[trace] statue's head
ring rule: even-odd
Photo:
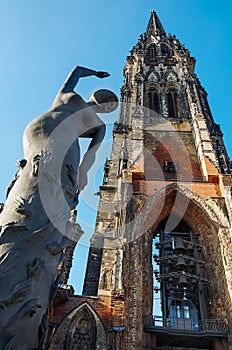
[[[102,89],[98,90],[91,95],[89,103],[94,109],[97,113],[109,113],[113,111],[117,108],[118,104],[118,99],[116,95],[111,91],[106,89]]]

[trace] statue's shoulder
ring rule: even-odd
[[[85,107],[86,105],[86,103],[80,95],[73,91],[69,92],[64,92],[60,91],[57,95],[54,101],[52,106],[53,108],[57,108],[59,106],[66,105],[70,105],[74,104],[75,105],[77,109],[81,109]]]

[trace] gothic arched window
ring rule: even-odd
[[[96,324],[94,317],[87,306],[84,306],[76,316],[73,323],[70,327],[69,331],[65,340],[65,345],[64,349],[83,350],[90,350],[95,349],[96,345],[96,337],[97,333]]]
[[[151,110],[156,111],[154,112],[159,113],[159,98],[158,94],[156,90],[153,89],[148,91],[148,108]]]
[[[169,89],[167,93],[167,97],[168,111],[168,117],[178,117],[178,94],[176,90],[174,89]]]

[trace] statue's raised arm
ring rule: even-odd
[[[65,82],[61,88],[60,91],[65,92],[69,92],[73,91],[78,82],[80,78],[94,75],[98,77],[99,78],[105,78],[110,76],[110,74],[106,72],[92,70],[92,69],[87,68],[79,66],[76,66],[71,73],[70,73]]]

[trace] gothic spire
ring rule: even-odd
[[[166,33],[155,11],[153,9],[151,13],[151,14],[147,28],[146,33],[155,37],[161,37],[166,36]]]

